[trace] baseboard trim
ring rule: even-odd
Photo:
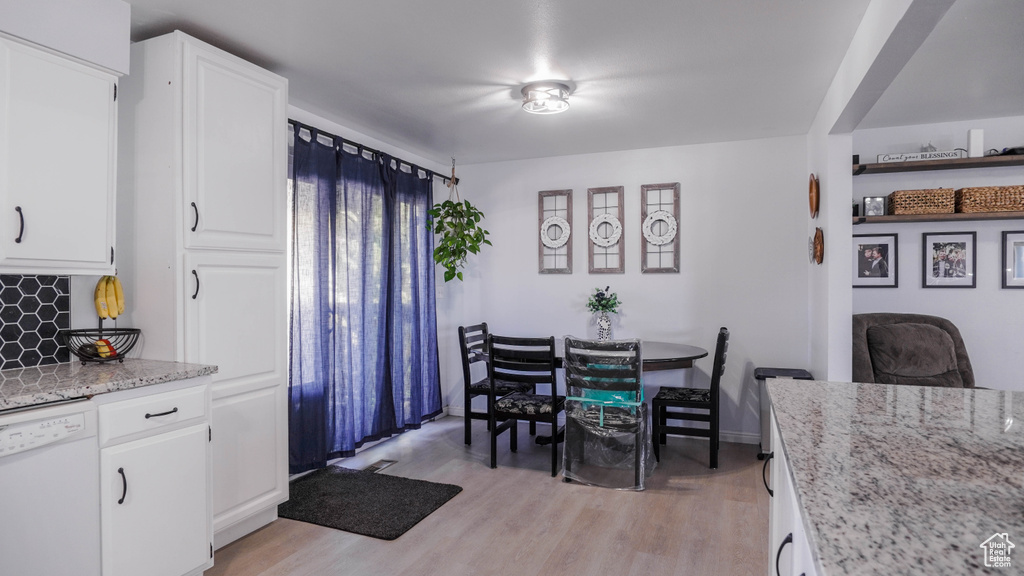
[[[720,431],[720,440],[726,442],[757,445],[760,443],[760,433],[740,432],[734,432]]]
[[[274,506],[261,511],[238,522],[222,529],[214,534],[214,549],[219,549],[255,531],[272,522],[278,518],[276,504]]]

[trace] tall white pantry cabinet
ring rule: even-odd
[[[133,308],[131,322],[143,332],[142,357],[218,365],[212,386],[214,544],[218,548],[276,519],[277,505],[287,499],[287,329],[286,260],[287,80],[178,31],[132,45],[130,74],[120,83],[118,208],[119,270]]]

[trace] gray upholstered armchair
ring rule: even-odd
[[[975,382],[970,360],[959,331],[948,319],[928,315],[889,313],[872,313],[853,315],[853,356],[852,377],[855,382],[875,382],[879,383],[974,388]]]

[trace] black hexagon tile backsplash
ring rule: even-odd
[[[58,331],[70,329],[70,281],[68,276],[32,276],[0,275],[0,365],[0,369],[33,367],[70,361],[70,353],[59,340]]]

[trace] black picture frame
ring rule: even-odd
[[[1024,289],[1024,231],[1002,231],[1002,248],[1001,285],[1002,289]]]
[[[921,255],[923,288],[976,288],[976,263],[977,249],[976,232],[950,232],[934,233],[924,232],[922,236],[922,251]]]
[[[898,248],[898,233],[890,234],[853,234],[853,252],[852,257],[853,263],[852,278],[854,288],[898,288],[898,271],[899,267]]]

